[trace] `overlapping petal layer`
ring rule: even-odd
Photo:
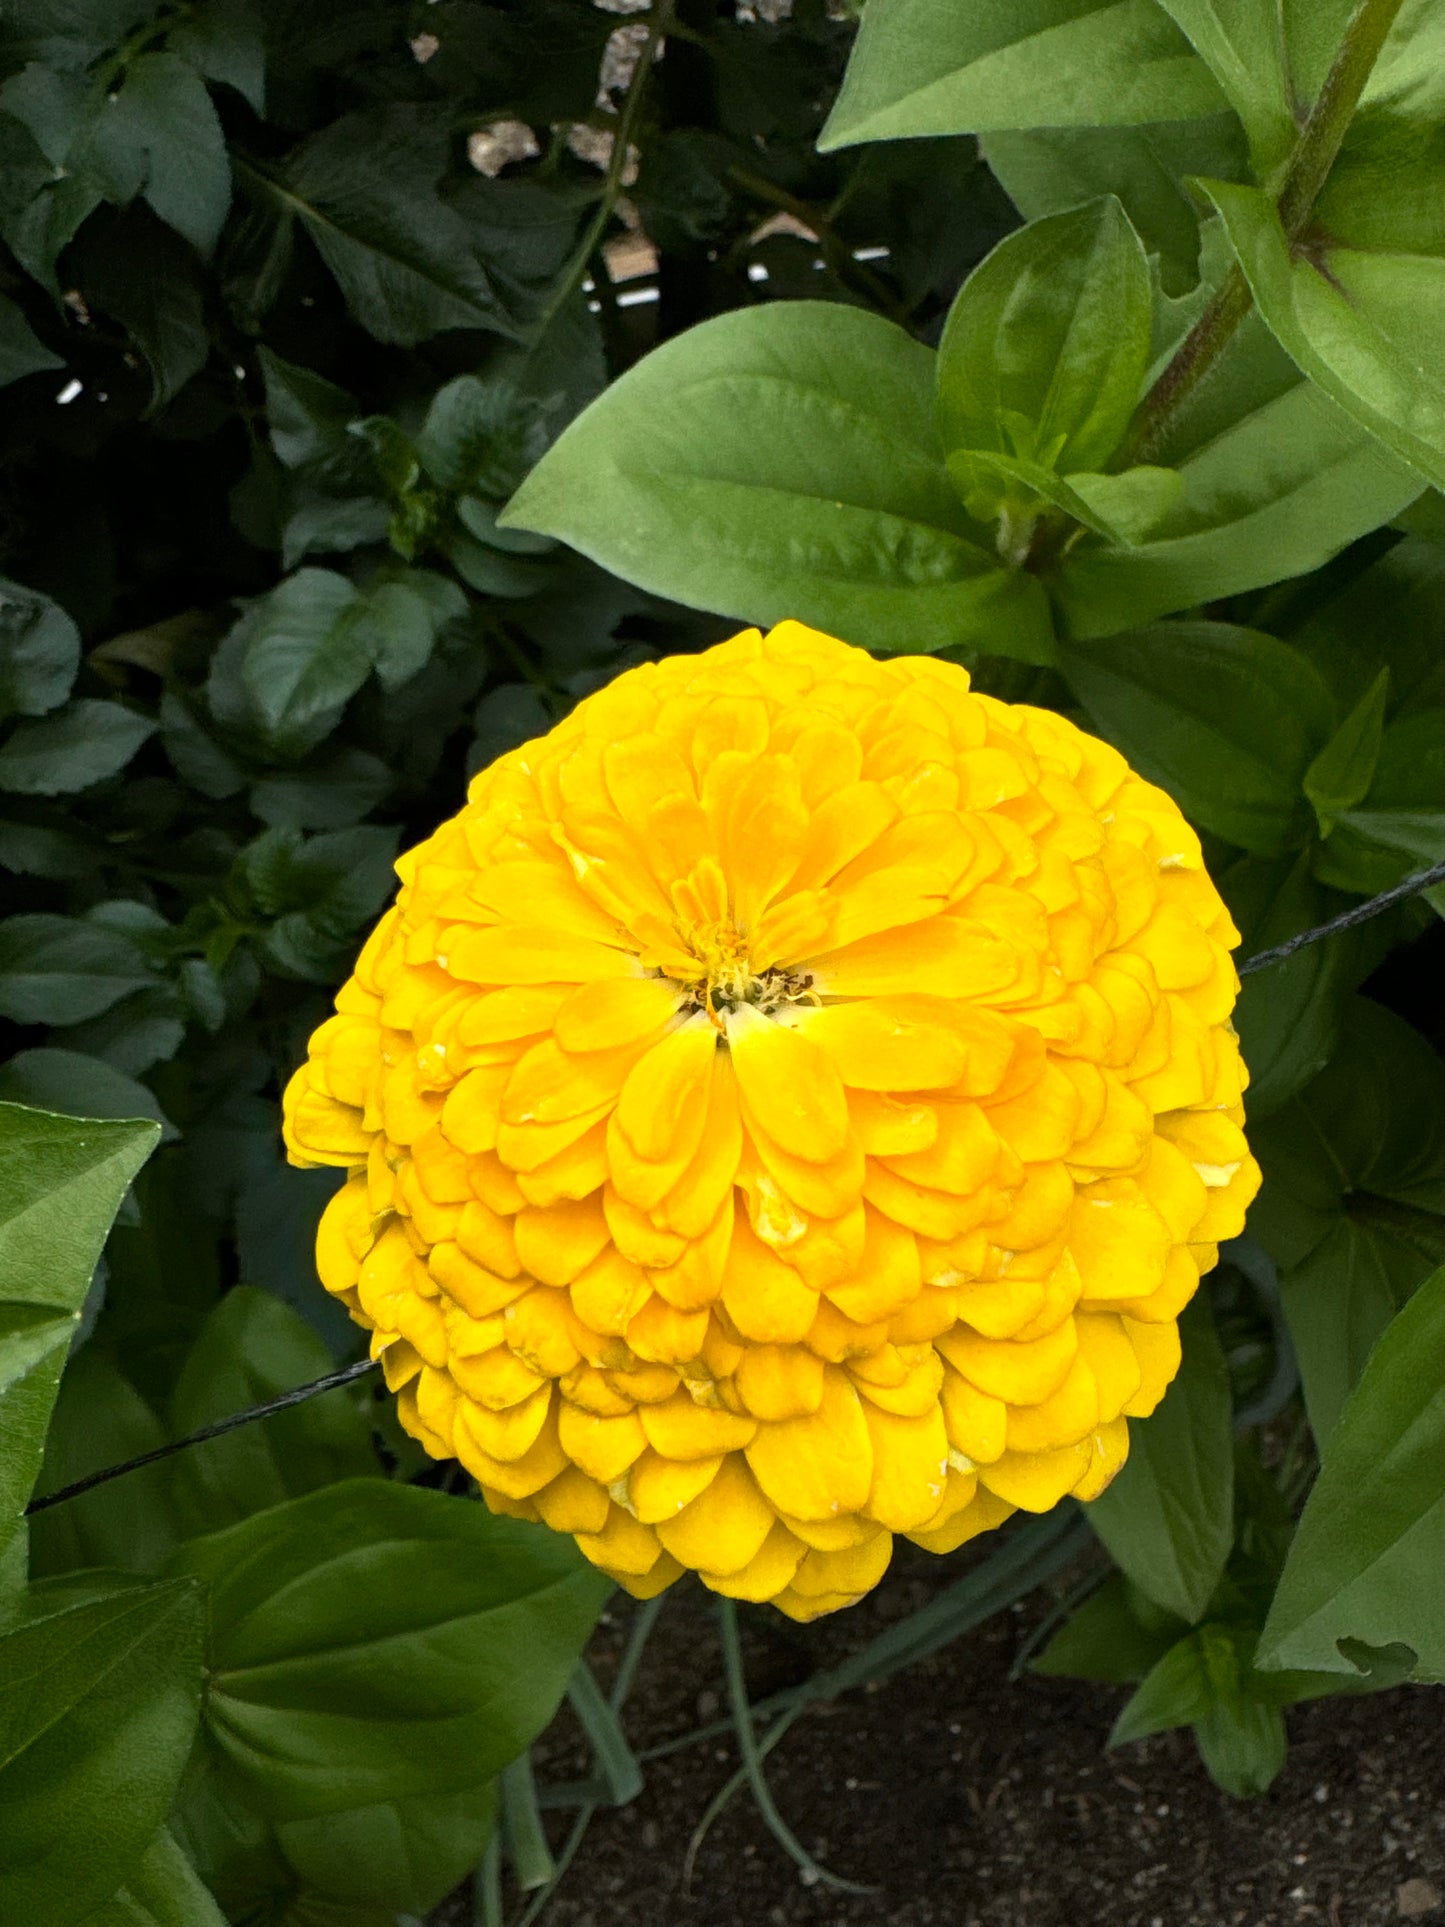
[[[1127,1454],[1127,1418],[1152,1411],[1178,1365],[1177,1317],[1258,1187],[1243,1133],[1231,924],[1179,809],[1112,750],[1053,713],[973,694],[963,670],[924,656],[882,661],[792,623],[623,674],[554,729],[478,775],[463,811],[397,864],[403,885],[286,1094],[287,1143],[296,1162],[349,1168],[318,1239],[322,1280],[372,1332],[406,1426],[433,1454],[460,1458],[495,1509],[547,1521],[633,1592],[647,1597],[690,1568],[716,1591],[810,1617],[854,1601],[880,1578],[896,1532],[943,1552],[1009,1516],[1100,1492]]]

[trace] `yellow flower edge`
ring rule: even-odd
[[[1245,1071],[1232,1027],[1235,931],[1179,808],[1113,750],[1055,713],[974,693],[962,668],[921,655],[882,661],[794,622],[628,671],[472,781],[464,809],[396,865],[402,885],[285,1094],[285,1137],[293,1162],[348,1169],[317,1238],[320,1278],[370,1332],[404,1425],[433,1455],[460,1459],[494,1510],[548,1523],[635,1596],[650,1597],[688,1569],[715,1591],[807,1619],[858,1601],[884,1574],[895,1533],[943,1553],[1012,1515],[1098,1495],[1127,1457],[1128,1419],[1151,1413],[1179,1366],[1178,1316],[1259,1186],[1242,1130]]]

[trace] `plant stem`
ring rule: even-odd
[[[1342,144],[1364,88],[1404,0],[1360,0],[1348,24],[1334,62],[1298,138],[1287,167],[1277,203],[1281,221],[1291,244],[1302,235]],[[1214,366],[1252,306],[1252,294],[1238,265],[1231,267],[1220,288],[1141,403],[1130,434],[1115,461],[1118,468],[1152,460],[1159,454],[1184,404]]]
[[[594,251],[600,247],[622,189],[632,134],[658,48],[670,28],[674,0],[658,0],[648,18],[647,31],[614,126],[612,150],[598,205],[576,250],[536,325],[534,339],[540,339],[580,286]]]

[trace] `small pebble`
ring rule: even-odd
[[[1441,1906],[1441,1897],[1435,1886],[1427,1880],[1420,1878],[1413,1878],[1400,1884],[1397,1889],[1396,1910],[1398,1917],[1405,1919],[1420,1919],[1436,1911]]]

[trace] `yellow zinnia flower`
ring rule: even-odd
[[[1109,748],[1054,713],[974,694],[963,669],[924,656],[883,660],[791,623],[624,673],[544,737],[502,757],[473,781],[465,809],[397,863],[402,885],[285,1096],[292,1159],[352,1170],[321,1223],[321,1279],[372,1332],[406,1427],[435,1455],[459,1458],[494,1509],[547,1522],[639,1597],[692,1569],[714,1590],[809,1618],[857,1600],[884,1573],[895,1532],[943,1552],[1012,1514],[1098,1494],[1126,1457],[1128,1417],[1150,1413],[1179,1365],[1176,1317],[1241,1221],[1259,1180],[1243,1136],[1231,924],[1178,807]]]

